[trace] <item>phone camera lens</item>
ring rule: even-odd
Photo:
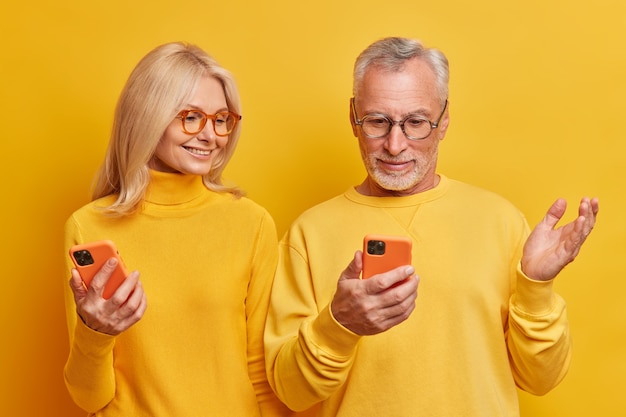
[[[384,241],[376,240],[370,240],[367,244],[367,250],[368,254],[375,255],[383,255],[385,252],[385,243]]]
[[[79,250],[74,253],[74,259],[75,257],[77,263],[81,266],[90,265],[94,263],[93,257],[92,257],[91,253],[87,250]]]

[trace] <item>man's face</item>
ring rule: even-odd
[[[367,137],[355,123],[351,112],[351,120],[354,134],[358,139],[363,161],[369,177],[364,184],[367,189],[360,191],[370,195],[386,196],[410,195],[433,188],[439,179],[435,174],[439,141],[443,139],[449,122],[447,109],[442,118],[438,128],[432,130],[429,136],[420,140],[409,140],[403,133],[399,125],[394,125],[387,136],[374,139]],[[396,121],[404,119],[407,115],[416,115],[424,117],[433,122],[437,121],[443,109],[443,103],[440,103],[437,93],[434,74],[428,65],[417,59],[408,60],[399,72],[388,72],[375,67],[368,69],[356,93],[355,102],[356,115],[361,120],[365,115],[374,113],[383,114]]]

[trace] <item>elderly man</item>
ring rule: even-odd
[[[440,52],[405,38],[386,38],[371,45],[356,59],[350,115],[368,177],[359,185],[305,212],[297,219],[282,240],[265,335],[266,358],[269,381],[276,393],[291,409],[321,416],[519,416],[516,387],[541,396],[557,385],[567,372],[572,348],[564,300],[553,291],[553,279],[576,255],[595,223],[599,201],[582,198],[577,219],[566,225],[555,228],[565,211],[565,200],[558,199],[531,233],[523,215],[513,205],[498,195],[448,178],[436,170],[439,142],[444,139],[449,123],[447,58]],[[359,249],[364,236],[371,233],[406,236],[412,240],[412,262],[366,279],[361,279],[363,253]]]

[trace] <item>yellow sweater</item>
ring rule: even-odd
[[[532,393],[543,394],[560,382],[568,368],[571,344],[563,300],[553,292],[553,282],[537,282],[525,277],[519,268],[522,248],[529,231],[525,218],[508,202],[495,194],[442,177],[436,189],[408,197],[365,197],[352,189],[303,213],[295,222],[280,243],[278,268],[274,283],[265,336],[266,356],[270,383],[284,402],[295,410],[304,410],[316,404],[317,411],[306,415],[331,416],[385,416],[498,417],[519,415],[516,385]],[[360,337],[344,328],[332,317],[329,307],[340,273],[349,263],[367,233],[411,236],[413,243],[413,265],[421,278],[415,310],[408,320],[382,334]]]
[[[93,331],[78,320],[71,290],[66,286],[66,303],[71,350],[65,368],[66,385],[76,403],[94,416],[121,417],[251,416],[279,414],[283,407],[271,392],[265,376],[262,335],[271,283],[277,259],[277,240],[274,222],[265,210],[246,198],[236,199],[229,194],[218,194],[205,188],[199,176],[152,172],[152,182],[143,209],[139,214],[117,219],[105,217],[95,208],[112,202],[110,197],[90,203],[74,213],[66,223],[65,242],[66,252],[74,244],[104,239],[114,240],[128,270],[139,270],[149,305],[143,318],[128,330],[115,337]],[[72,265],[68,255],[66,278]]]

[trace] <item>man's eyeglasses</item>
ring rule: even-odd
[[[395,121],[388,116],[383,114],[374,113],[365,115],[362,119],[358,119],[355,107],[355,100],[353,96],[351,99],[351,105],[354,118],[355,124],[360,126],[365,136],[372,139],[381,138],[389,134],[393,126],[398,124],[406,137],[411,140],[419,140],[424,139],[429,136],[431,132],[439,126],[448,105],[448,101],[446,100],[443,110],[437,121],[433,123],[429,120],[423,117],[415,115],[410,115],[399,121]]]
[[[187,134],[193,135],[197,134],[203,130],[208,120],[211,120],[215,134],[219,136],[226,136],[230,134],[235,127],[238,121],[241,120],[242,116],[230,111],[225,111],[214,114],[207,114],[199,110],[190,109],[180,111],[176,117],[181,120],[183,131]]]

